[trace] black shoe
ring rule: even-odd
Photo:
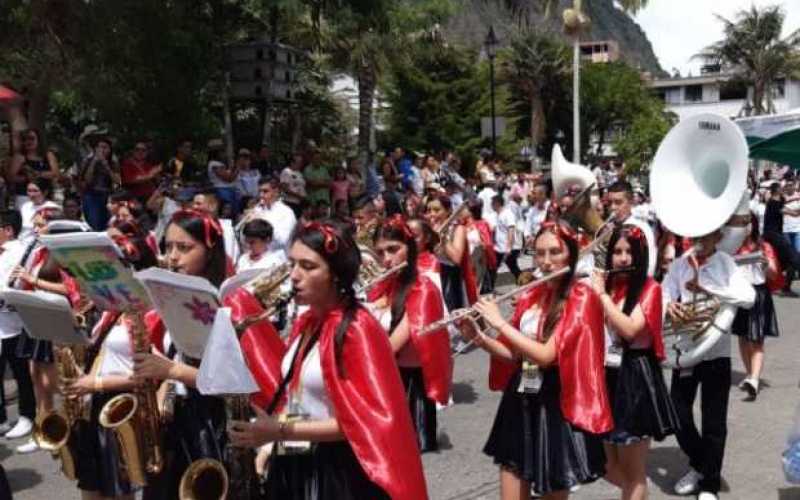
[[[797,293],[789,289],[790,290],[782,290],[781,294],[783,297],[787,297],[794,298],[800,297]]]

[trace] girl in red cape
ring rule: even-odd
[[[159,353],[148,354],[134,353],[134,378],[140,380],[173,381],[177,383],[173,417],[166,427],[164,445],[167,460],[162,473],[159,477],[150,479],[144,493],[145,500],[178,498],[179,484],[184,473],[191,463],[199,459],[207,458],[222,461],[226,443],[226,410],[224,401],[222,397],[201,395],[195,387],[200,361],[181,353],[171,341],[160,318],[153,311],[145,317],[153,345]],[[175,213],[166,229],[163,243],[165,260],[171,270],[183,274],[204,277],[218,288],[226,276],[226,258],[222,230],[216,219],[207,214],[192,210],[182,210]]]
[[[565,274],[527,292],[519,298],[511,323],[503,317],[496,303],[488,299],[481,300],[474,306],[488,325],[500,334],[496,340],[476,331],[472,323],[464,321],[460,326],[464,334],[491,354],[490,388],[504,391],[489,438],[484,450],[500,468],[500,486],[502,499],[529,499],[531,488],[550,500],[567,498],[571,487],[596,480],[604,475],[605,458],[600,435],[611,430],[613,424],[603,375],[603,320],[600,300],[590,287],[573,279],[578,255],[577,237],[572,229],[560,222],[545,222],[534,239],[534,257],[538,267],[544,275],[568,268]]]
[[[642,230],[632,224],[616,227],[609,240],[604,272],[594,271],[591,285],[600,298],[606,318],[606,382],[614,420],[614,429],[605,439],[607,480],[621,488],[623,499],[641,500],[647,498],[646,460],[651,438],[660,441],[678,429],[678,417],[665,384],[660,363],[665,358],[662,334],[662,297],[660,285],[647,275],[648,259],[647,241]]]
[[[452,362],[447,328],[443,328],[420,336],[420,329],[444,318],[444,307],[440,289],[426,276],[417,271],[417,251],[414,234],[400,215],[394,215],[383,223],[376,231],[374,249],[385,268],[391,268],[406,262],[406,267],[373,289],[368,298],[373,313],[390,336],[390,342],[396,357],[421,452],[438,451],[437,432],[437,402],[443,405],[448,404],[452,375]]]
[[[387,334],[373,316],[356,301],[354,287],[360,263],[360,252],[349,231],[333,222],[314,222],[299,227],[292,240],[289,256],[294,265],[290,278],[296,294],[295,300],[310,307],[293,325],[288,350],[281,367],[281,384],[267,412],[256,406],[257,419],[253,422],[233,421],[229,434],[233,444],[242,447],[257,447],[269,442],[281,442],[277,449],[291,447],[296,453],[274,452],[267,477],[265,490],[267,499],[344,500],[392,498],[398,500],[426,500],[427,494],[420,456],[401,381]],[[281,418],[269,415],[282,400]]]
[[[476,279],[469,252],[466,229],[460,220],[453,223],[451,238],[446,241],[439,241],[437,255],[440,265],[442,287],[445,301],[450,311],[473,304],[478,299],[478,290]],[[442,232],[444,222],[450,217],[453,208],[449,197],[445,195],[432,195],[425,204],[425,217],[434,232]],[[439,234],[440,238],[446,238],[447,235]]]
[[[133,499],[135,491],[139,488],[131,484],[122,466],[122,452],[113,430],[100,425],[99,416],[106,403],[118,395],[135,391],[137,384],[132,380],[133,364],[132,317],[118,312],[104,311],[92,332],[93,348],[98,351],[97,360],[88,373],[75,379],[64,381],[66,397],[80,398],[90,394],[91,402],[88,422],[79,421],[76,427],[77,487],[83,492],[83,498]],[[135,223],[117,220],[109,230],[109,234],[121,249],[127,262],[137,271],[157,265],[156,255],[146,242],[146,234]]]
[[[739,265],[756,291],[756,299],[753,308],[749,309],[738,308],[730,333],[739,337],[740,353],[747,375],[739,385],[739,389],[747,392],[747,401],[755,401],[760,388],[760,378],[764,361],[764,337],[779,337],[779,329],[772,296],[773,292],[783,289],[785,282],[779,259],[774,248],[760,237],[758,219],[751,212],[750,233],[738,251],[737,256],[761,251],[766,262],[766,267],[761,263]]]
[[[494,246],[492,231],[487,221],[482,219],[483,202],[477,198],[468,201],[468,213],[465,218],[465,225],[467,229],[467,238],[469,245],[469,250],[476,276],[476,282],[480,292],[487,293],[494,289],[492,279],[498,266],[497,257]]]

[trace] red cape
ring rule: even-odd
[[[561,387],[560,406],[565,419],[572,424],[588,432],[598,434],[610,431],[614,427],[605,382],[604,359],[605,344],[604,337],[603,310],[599,299],[589,286],[577,281],[572,286],[560,319],[555,328],[557,359]],[[548,309],[550,300],[548,287],[537,287],[523,295],[518,302],[511,323],[518,330],[523,313],[537,303],[544,312]],[[519,367],[519,362],[511,362],[491,357],[489,383],[491,390],[504,390]]]
[[[652,339],[652,348],[656,357],[659,361],[663,361],[666,357],[662,332],[663,308],[661,287],[652,277],[648,277],[644,285],[638,302],[642,309],[645,319],[648,333]],[[627,282],[614,283],[611,293],[612,299],[615,303],[624,299],[627,290]]]
[[[341,364],[346,372],[339,372],[334,353],[334,334],[344,315],[341,309],[330,312],[323,321],[319,343],[322,370],[326,388],[340,427],[359,462],[369,478],[396,500],[426,500],[428,496],[418,447],[402,383],[386,333],[374,317],[360,306],[345,336]],[[289,345],[316,320],[310,312],[306,312],[294,324]]]
[[[427,276],[418,274],[416,280],[407,293],[405,310],[407,315],[412,345],[418,355],[422,370],[426,394],[429,398],[446,405],[449,399],[452,381],[453,364],[448,333],[446,327],[424,335],[419,335],[420,330],[444,317],[444,307],[440,289]],[[369,297],[370,302],[374,302],[385,296],[391,305],[397,283],[397,279],[387,279],[376,287],[373,292],[379,289],[380,294],[371,293]]]
[[[260,389],[259,393],[254,394],[251,398],[254,403],[265,408],[269,403],[271,395],[275,393],[280,382],[280,368],[282,360],[286,352],[286,347],[279,334],[270,321],[261,321],[250,326],[242,333],[239,339],[245,361]],[[224,305],[231,308],[231,318],[234,325],[249,317],[261,314],[264,310],[262,305],[252,294],[241,286],[224,298]]]
[[[473,224],[480,236],[482,244],[484,248],[487,260],[487,265],[488,269],[493,270],[497,269],[497,258],[493,242],[492,231],[488,224],[485,220],[474,220]]]

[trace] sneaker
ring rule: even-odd
[[[14,427],[5,434],[6,439],[17,439],[26,436],[31,433],[33,428],[33,424],[31,420],[26,417],[20,417]]]
[[[16,448],[16,452],[22,454],[27,454],[32,453],[39,450],[40,448],[36,442],[32,437],[25,443],[17,447]]]
[[[0,436],[2,436],[9,432],[12,428],[12,425],[7,421],[3,421],[5,422],[0,423]]]
[[[743,389],[748,395],[745,399],[745,401],[755,401],[757,397],[759,390],[759,383],[757,379],[746,378],[743,384]]]
[[[718,500],[718,496],[714,493],[703,491],[698,494],[697,499],[698,500]]]
[[[698,490],[699,482],[703,476],[691,467],[686,474],[675,483],[674,490],[677,495],[689,495]]]

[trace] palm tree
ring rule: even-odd
[[[518,116],[528,115],[530,122],[530,134],[533,152],[546,136],[548,118],[553,114],[552,106],[559,101],[558,95],[564,92],[564,87],[568,84],[571,73],[571,50],[552,33],[531,29],[527,29],[512,39],[507,56],[501,59],[500,80],[509,86],[511,107]]]
[[[784,38],[781,37],[785,13],[780,6],[768,6],[760,9],[753,5],[749,10],[742,10],[737,13],[735,20],[730,20],[718,15],[716,16],[724,25],[724,38],[697,55],[728,69],[733,74],[753,87],[752,102],[747,102],[753,114],[758,115],[775,112],[772,100],[775,81],[780,78],[786,78],[800,75],[800,29]]]

